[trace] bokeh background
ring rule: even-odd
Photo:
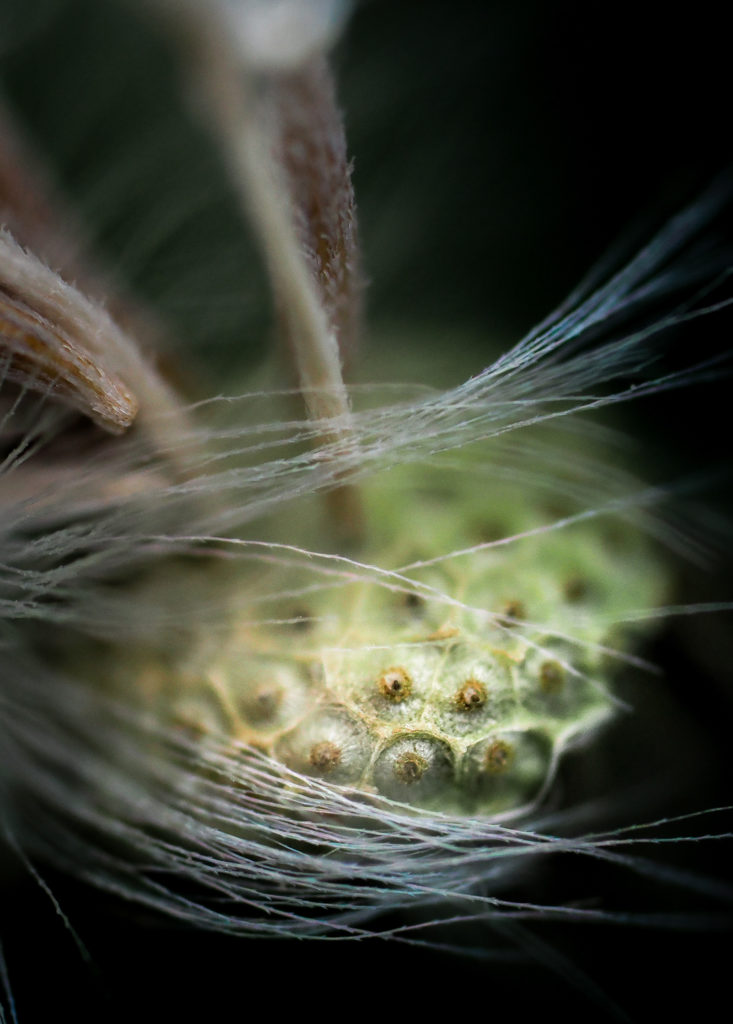
[[[643,4],[440,2],[436,0],[364,0],[334,56],[352,156],[364,252],[369,330],[440,339],[478,367],[547,314],[623,231],[640,240],[731,164],[728,36],[717,4],[699,3],[678,13]],[[206,389],[253,371],[265,358],[270,340],[267,285],[213,149],[188,114],[174,58],[132,3],[95,0],[0,0],[0,85],[113,272],[152,305],[169,326],[178,375]],[[253,1013],[253,999],[264,999],[272,1014],[302,1012],[341,1017],[363,1007],[370,1016],[390,1013],[392,986],[400,988],[400,1011],[418,1014],[445,996],[458,1014],[538,1013],[553,999],[566,1017],[611,1017],[611,1005],[595,1006],[553,969],[490,963],[385,943],[259,943],[181,932],[50,873],[43,873],[89,951],[92,963],[84,961],[48,898],[34,882],[10,876],[1,893],[0,930],[21,1021],[43,1021],[62,1009],[72,1020],[210,1020]],[[730,802],[730,643],[725,618],[675,622],[647,652],[667,669],[666,695],[608,737],[609,762],[621,772],[629,761],[670,778],[664,813]],[[718,963],[731,934],[710,919],[696,931],[546,924],[536,934],[575,963],[635,1020],[709,1006],[726,984]],[[712,481],[696,500],[725,517],[730,504],[728,402],[730,383],[722,367],[706,387],[680,391],[625,411],[625,425],[643,439],[646,469],[663,481],[710,469]],[[680,898],[674,890],[567,864],[534,883],[533,893],[561,901],[598,898],[606,906],[650,911],[721,906],[721,893]],[[730,347],[730,321],[719,317],[673,336],[668,365],[723,355]],[[682,570],[688,600],[730,599],[728,561],[718,553],[702,574]],[[665,852],[665,860],[708,877],[730,878],[728,845]],[[723,241],[733,239],[725,217],[717,228]]]

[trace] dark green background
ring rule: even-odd
[[[499,341],[514,340],[549,311],[627,225],[656,225],[730,163],[729,36],[715,5],[702,3],[662,16],[643,4],[429,2],[425,0],[374,0],[361,5],[336,57],[358,193],[372,324],[424,325],[448,340],[474,336],[477,362]],[[170,321],[180,361],[200,365],[214,387],[233,363],[244,372],[263,358],[269,322],[266,286],[214,153],[184,110],[170,54],[126,9],[98,0],[0,0],[0,75],[9,95],[98,240],[107,261]],[[107,899],[50,876],[54,890],[93,954],[96,971],[83,964],[44,895],[24,881],[3,895],[0,927],[23,1022],[45,1021],[57,1014],[79,1021],[246,1020],[262,997],[266,1016],[312,1014],[342,1020],[363,1006],[371,1020],[393,1014],[395,985],[402,1013],[414,1019],[451,997],[450,1021],[466,1016],[523,1020],[557,1006],[564,1020],[604,1016],[549,971],[503,967],[385,944],[257,944],[141,926]],[[616,767],[650,757],[650,770],[658,770],[656,748],[670,772],[669,811],[730,800],[729,648],[722,631],[675,625],[650,653],[668,668],[672,710],[656,727],[651,710],[640,726],[615,732],[608,744]],[[701,1017],[726,984],[715,963],[731,935],[606,927],[582,929],[546,924],[539,933],[574,960],[637,1020],[677,1019],[686,1007]],[[628,411],[627,418],[650,441],[651,472],[661,479],[728,462],[728,379]],[[536,886],[532,895],[570,901],[597,893],[608,906],[666,910],[680,906],[674,891],[569,863]],[[730,325],[717,321],[673,339],[675,352],[694,359],[729,349]],[[725,847],[664,853],[680,864],[722,877],[730,875]],[[727,596],[724,567],[691,583],[691,594]],[[694,798],[678,783],[680,762],[693,781]],[[724,505],[726,485],[719,484],[709,500]]]

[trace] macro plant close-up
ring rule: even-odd
[[[368,1002],[397,982],[411,1013],[425,1012],[440,992],[522,1018],[553,1000],[565,1015],[630,1020],[716,1002],[726,983],[716,964],[731,931],[730,479],[728,462],[733,184],[725,111],[724,31],[714,18],[647,20],[629,7],[601,25],[580,5],[298,0],[0,0],[0,1023],[45,1020],[63,1003],[75,1020],[217,1019],[257,993],[287,1011],[331,1012],[344,985]]]

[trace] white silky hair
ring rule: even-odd
[[[69,414],[46,396],[28,391],[6,413],[6,427],[23,426],[0,474],[0,639],[4,660],[0,705],[2,829],[8,846],[33,863],[44,863],[198,928],[259,937],[364,936],[376,931],[382,910],[403,911],[405,923],[389,927],[394,939],[426,940],[446,922],[485,921],[498,926],[547,919],[630,921],[629,914],[519,900],[504,893],[527,867],[553,856],[587,858],[715,898],[731,898],[724,883],[645,861],[636,848],[662,842],[708,839],[707,809],[676,824],[665,819],[600,831],[577,827],[592,808],[541,807],[512,824],[424,812],[299,775],[246,746],[233,747],[212,737],[201,747],[117,695],[77,679],[67,660],[54,667],[38,652],[48,632],[73,648],[75,640],[171,647],[204,629],[224,634],[233,608],[229,574],[242,570],[234,607],[266,622],[248,588],[252,564],[296,570],[316,588],[365,578],[380,586],[420,593],[409,567],[386,568],[268,536],[262,524],[270,516],[297,518],[303,504],[347,479],[358,481],[410,462],[437,471],[526,478],[529,490],[569,497],[574,510],[547,522],[547,531],[567,529],[578,519],[606,516],[647,532],[672,549],[689,547],[675,518],[658,509],[664,490],[645,486],[620,467],[600,475],[591,455],[573,464],[563,449],[563,437],[596,433],[609,451],[617,439],[580,415],[706,379],[709,363],[675,372],[656,371],[666,331],[719,310],[707,291],[727,269],[693,248],[729,199],[730,183],[721,181],[672,221],[619,272],[602,267],[552,316],[489,366],[454,387],[357,384],[351,388],[350,444],[324,442],[324,423],[285,415],[289,390],[267,388],[203,398],[171,413],[148,411],[146,428],[55,471],[42,454],[68,424]],[[224,566],[224,585],[200,570],[208,561]],[[629,605],[629,618],[661,614]],[[444,551],[441,559],[462,558],[467,552]],[[499,543],[520,545],[523,538],[509,536]]]
[[[696,381],[710,372],[710,365],[654,376],[654,338],[665,330],[713,311],[709,306],[684,307],[588,349],[583,342],[607,318],[632,314],[694,279],[697,272],[674,258],[714,216],[727,194],[727,184],[719,184],[690,209],[677,216],[629,265],[587,296],[581,288],[569,304],[487,368],[457,387],[443,391],[429,388],[416,398],[384,402],[378,385],[354,390],[351,445],[319,444],[325,425],[316,420],[257,420],[258,413],[277,411],[287,393],[266,391],[209,399],[187,410],[192,425],[178,412],[148,413],[144,432],[167,439],[152,454],[144,436],[122,441],[112,456],[106,449],[59,480],[55,474],[49,485],[49,500],[30,502],[22,487],[16,500],[13,485],[28,460],[29,448],[37,449],[64,417],[52,411],[52,427],[36,427],[5,461],[3,535],[6,548],[2,603],[8,618],[55,618],[84,630],[97,598],[81,585],[88,572],[92,577],[173,551],[182,552],[208,542],[255,548],[257,539],[236,534],[257,518],[333,486],[337,480],[361,478],[406,462],[432,463],[453,450],[478,451],[479,467],[485,451],[471,447],[522,429],[563,422],[572,416]],[[592,484],[596,496],[610,486],[598,514],[615,502],[632,507],[651,498],[615,491],[629,479],[606,476],[607,483]],[[172,481],[165,465],[189,459],[185,480]],[[65,601],[56,606],[36,601],[50,596],[62,587]],[[125,617],[108,621],[109,634],[126,631]],[[228,421],[220,427],[207,426],[222,408]],[[566,476],[546,482],[548,489],[567,487]],[[43,396],[24,399],[48,414]],[[619,392],[609,385],[620,378],[628,382]],[[369,400],[367,409],[359,410],[362,392]],[[28,533],[43,530],[43,535],[29,542]],[[521,461],[508,472],[528,471]],[[94,509],[92,523],[79,518]],[[562,464],[562,448],[553,457]]]
[[[130,644],[220,625],[230,601],[211,590],[195,563],[166,580],[166,558],[188,554],[202,562],[211,546],[217,559],[283,564],[308,571],[316,586],[360,579],[420,594],[408,571],[390,571],[343,556],[256,537],[257,520],[349,475],[358,478],[409,461],[437,467],[449,452],[476,445],[472,470],[480,473],[488,439],[504,446],[512,433],[549,420],[563,423],[571,414],[684,383],[690,375],[643,378],[619,391],[595,389],[650,362],[649,341],[665,326],[693,315],[685,309],[589,351],[577,350],[586,330],[685,273],[667,268],[679,247],[712,216],[723,194],[718,187],[673,222],[625,269],[466,383],[445,391],[420,389],[417,397],[379,404],[354,414],[353,446],[347,453],[302,445],[319,437],[318,422],[259,421],[247,411],[278,403],[269,391],[209,400],[187,411],[196,427],[180,438],[181,451],[201,453],[182,483],[166,480],[167,450],[152,455],[140,440],[120,441],[116,456],[93,456],[68,479],[52,480],[46,501],[11,497],[13,477],[24,474],[25,453],[9,463],[4,475],[2,607],[4,628],[3,735],[7,837],[23,849],[83,878],[202,927],[254,935],[359,934],[382,906],[411,908],[445,899],[451,918],[506,914],[524,919],[550,912],[579,920],[605,912],[516,905],[497,894],[520,866],[551,851],[602,859],[636,870],[651,870],[625,850],[633,841],[654,842],[654,824],[564,839],[545,831],[541,809],[522,827],[404,810],[382,798],[368,798],[292,772],[254,751],[209,740],[203,750],[120,698],[77,681],[68,670],[53,670],[35,657],[23,624],[57,625],[67,636],[84,635]],[[627,474],[608,474],[603,502],[582,483],[586,466],[578,475],[578,513],[547,525],[547,530],[568,528],[571,519],[638,513],[660,499],[660,491],[633,487]],[[509,449],[505,473],[528,472],[534,488],[543,476],[531,471],[537,442]],[[544,486],[550,494],[565,482],[551,468],[566,461],[550,437],[542,442]],[[160,575],[160,586],[107,586],[121,570]],[[173,880],[169,887],[132,868],[136,862],[160,865]],[[176,894],[175,878],[185,878],[201,887],[199,900]],[[646,524],[664,540],[674,539],[674,528],[652,514]],[[205,424],[222,405],[236,425],[216,429]],[[166,753],[139,766],[141,744]],[[110,484],[128,477],[130,494],[117,494]],[[246,568],[237,602],[248,608]],[[207,895],[225,899],[227,911],[209,905]],[[679,874],[678,884],[707,885]],[[658,612],[629,608],[632,616]],[[466,553],[445,551],[444,560]]]

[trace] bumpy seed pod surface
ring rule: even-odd
[[[213,736],[258,747],[299,773],[447,813],[502,817],[526,810],[545,793],[563,750],[588,738],[615,711],[610,676],[632,637],[614,624],[630,609],[658,604],[665,578],[641,532],[632,525],[619,531],[602,516],[549,529],[557,513],[540,494],[499,481],[491,485],[466,467],[458,473],[409,464],[382,474],[363,484],[370,533],[351,559],[337,557],[329,575],[313,568],[270,566],[243,583],[252,599],[235,614],[227,643],[201,642],[151,689],[169,721],[198,737]],[[286,525],[271,523],[281,537]]]

